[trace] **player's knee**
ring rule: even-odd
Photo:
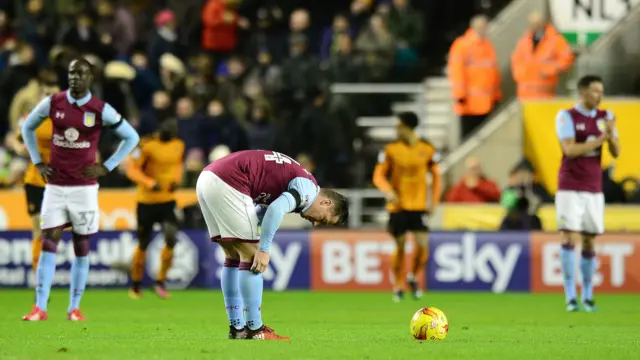
[[[43,239],[42,244],[42,251],[46,252],[55,253],[57,252],[58,241],[53,240],[51,237],[46,237],[46,235]]]
[[[57,244],[60,240],[62,236],[63,230],[64,229],[47,229],[49,230],[44,230],[42,231],[42,235],[43,239],[48,239],[53,241]]]
[[[33,238],[37,239],[41,239],[43,235],[42,231],[38,228],[34,228],[32,231],[33,235]]]
[[[170,248],[174,248],[177,242],[177,235],[178,229],[176,225],[172,224],[166,224],[163,226],[163,230],[165,241],[165,245]]]
[[[88,256],[90,251],[90,245],[89,236],[73,233],[73,240],[74,252],[75,256],[82,256],[80,257]]]
[[[258,248],[258,243],[252,243],[242,242],[234,244],[235,249],[239,255],[241,262],[252,262],[255,254]]]
[[[561,231],[561,235],[562,245],[565,247],[572,247],[577,243],[580,241],[580,234],[576,232],[570,231]]]
[[[397,251],[402,252],[404,252],[406,240],[404,235],[395,235],[394,238],[396,243],[397,249]]]
[[[582,251],[585,252],[591,252],[595,251],[595,244],[594,239],[595,241],[595,236],[589,235],[584,235],[582,239]]]
[[[138,227],[137,231],[138,239],[138,246],[140,250],[145,251],[150,243],[151,237],[151,231],[144,227]]]

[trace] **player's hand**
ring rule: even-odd
[[[605,122],[606,135],[607,134],[609,138],[613,138],[614,132],[614,120],[610,119]]]
[[[259,250],[255,252],[254,259],[251,269],[250,268],[251,272],[255,273],[255,274],[259,273],[263,273],[266,270],[270,260],[270,255],[268,252],[264,252]]]
[[[85,178],[91,179],[95,179],[103,176],[110,172],[103,165],[99,164],[95,164],[85,167],[83,170],[83,174]]]
[[[52,179],[55,174],[55,169],[54,169],[50,166],[44,163],[40,163],[35,165],[36,168],[43,179],[47,183]]]
[[[399,200],[397,195],[394,191],[390,190],[385,193],[385,197],[388,202],[392,204],[398,203]]]

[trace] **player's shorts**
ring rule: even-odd
[[[40,213],[42,205],[44,192],[45,188],[28,184],[25,184],[24,187],[26,197],[27,205],[27,210],[29,215],[32,216]]]
[[[428,227],[425,221],[425,212],[421,211],[400,211],[398,212],[390,213],[388,225],[388,231],[394,236],[402,235],[409,231],[421,232],[428,231]]]
[[[164,223],[177,224],[176,209],[176,201],[171,201],[169,202],[150,204],[137,203],[137,222],[139,228],[151,229],[155,223]]]
[[[203,171],[199,177],[196,186],[196,192],[199,204],[212,241],[226,241],[259,242],[259,237],[258,225],[259,221],[255,209],[252,197],[242,193],[226,183],[215,174],[209,171]]]
[[[44,230],[63,228],[71,226],[74,233],[81,235],[92,235],[98,232],[99,224],[98,189],[99,185],[71,186],[62,186],[47,184],[45,188],[41,212],[41,229]]]
[[[555,200],[558,229],[596,235],[604,233],[604,206],[605,202],[603,193],[593,193],[580,191],[558,190],[556,194]]]

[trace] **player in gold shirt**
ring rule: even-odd
[[[31,218],[32,226],[32,271],[35,273],[42,248],[42,233],[40,227],[40,213],[44,192],[45,182],[34,165],[30,161],[24,177],[24,183],[25,195],[27,203],[27,211]],[[47,118],[35,131],[37,142],[37,146],[44,162],[47,163],[50,161],[53,126],[51,119]],[[40,82],[39,87],[43,98],[56,93],[60,91],[59,86],[53,82]],[[21,143],[23,143],[22,135],[20,131],[21,127],[21,123],[16,129],[17,140]]]
[[[143,279],[147,248],[150,243],[154,224],[159,223],[163,231],[165,242],[165,246],[161,254],[161,265],[156,278],[154,289],[157,295],[162,298],[168,298],[169,294],[166,289],[165,284],[167,274],[172,265],[173,255],[173,249],[176,243],[176,236],[178,229],[178,222],[175,214],[176,204],[174,192],[181,183],[183,175],[183,165],[184,143],[177,136],[177,120],[165,120],[160,126],[157,135],[151,138],[140,142],[139,148],[135,150],[130,157],[126,172],[127,176],[137,184],[138,200],[137,210],[138,234],[139,243],[134,253],[131,274],[133,285],[129,293],[131,298],[138,300],[141,296],[141,284]]]
[[[385,194],[387,201],[387,208],[390,214],[388,226],[388,230],[395,240],[397,245],[392,261],[394,301],[400,301],[403,297],[405,285],[405,274],[407,283],[416,299],[422,297],[422,291],[419,287],[417,280],[426,266],[427,257],[428,227],[423,218],[438,205],[440,195],[440,175],[437,163],[438,155],[433,145],[417,136],[415,129],[420,121],[415,113],[402,113],[397,116],[397,127],[398,141],[388,144],[380,155],[378,163],[374,171],[373,181],[376,187]],[[416,247],[409,272],[405,273],[405,241],[407,233],[411,233],[416,243]],[[427,173],[431,173],[432,177],[431,196],[431,206],[427,208]]]

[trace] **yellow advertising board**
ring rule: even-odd
[[[569,99],[558,99],[546,101],[529,101],[523,104],[523,112],[525,135],[524,154],[531,161],[542,184],[553,194],[557,189],[557,176],[561,161],[562,153],[556,134],[555,120],[557,113],[561,110],[570,108],[575,104],[575,100]],[[621,155],[617,160],[612,159],[605,144],[602,161],[604,167],[614,164],[614,179],[619,181],[627,177],[637,177],[640,173],[640,162],[637,158],[640,153],[640,142],[636,138],[640,131],[640,121],[637,120],[640,113],[640,100],[626,100],[611,99],[602,103],[602,108],[613,112],[616,119],[616,126],[619,133],[622,150]]]
[[[442,229],[447,230],[479,230],[494,231],[498,229],[505,214],[505,210],[499,205],[448,205],[443,205]],[[640,206],[607,206],[605,209],[605,228],[607,232],[636,232],[640,231]],[[548,231],[557,231],[555,206],[551,205],[545,205],[539,210],[538,215],[542,222],[543,230]]]
[[[136,218],[136,193],[134,189],[129,189],[115,190],[105,189],[99,191],[100,221],[101,230],[130,230],[135,229],[137,225]],[[21,189],[0,191],[0,231],[13,230],[27,230],[31,228],[31,221],[27,211],[27,206],[24,191]],[[198,202],[194,190],[181,190],[176,192],[177,202],[179,209]]]

